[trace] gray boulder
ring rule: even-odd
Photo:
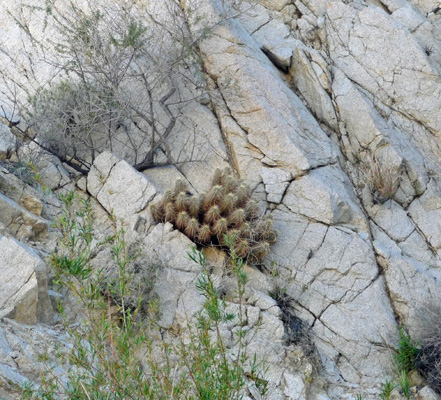
[[[113,213],[118,218],[127,218],[145,209],[148,203],[153,199],[157,192],[155,188],[146,176],[132,168],[127,162],[120,160],[110,153],[105,152],[96,158],[87,178],[87,190],[109,213]]]
[[[38,321],[49,323],[53,321],[53,312],[50,300],[48,294],[46,268],[43,262],[34,251],[13,239],[8,238],[4,236],[0,236],[0,282],[2,282],[2,290],[0,296],[0,317],[8,317],[25,324],[30,325],[34,324]]]

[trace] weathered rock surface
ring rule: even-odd
[[[12,318],[19,322],[29,325],[35,324],[38,321],[47,323],[51,323],[53,319],[53,312],[48,293],[46,270],[44,263],[34,251],[13,239],[2,236],[0,238],[0,280],[2,283],[2,290],[0,296],[0,317],[7,317]]]
[[[49,221],[37,216],[7,197],[0,193],[0,224],[5,231],[20,239],[41,239],[48,236]],[[31,208],[35,206],[35,203],[31,205],[32,198],[28,198],[27,206]]]
[[[8,159],[15,147],[15,138],[8,127],[0,123],[0,160],[3,160]]]
[[[40,369],[45,367],[39,359],[41,354],[47,354],[51,363],[55,360],[55,351],[56,345],[60,349],[70,350],[73,346],[69,344],[65,333],[56,328],[53,329],[41,324],[32,327],[20,324],[13,320],[2,317],[0,328],[0,398],[7,400],[13,400],[19,398],[21,393],[20,386],[38,381],[41,372]],[[67,372],[59,366],[55,371],[62,379],[62,381],[66,381],[63,377]]]
[[[117,218],[126,218],[143,210],[156,194],[156,189],[149,181],[145,175],[136,171],[126,162],[117,158],[110,153],[103,152],[95,161],[87,179],[87,189],[90,194],[97,199],[102,206],[110,213],[114,213]]]
[[[20,179],[4,168],[0,168],[0,192],[26,209],[31,213],[37,216],[41,216],[43,211],[43,203],[40,198],[41,197],[40,193],[32,187],[26,184]]]
[[[406,0],[303,1],[263,0],[256,4],[240,2],[237,16],[218,22],[227,5],[220,1],[206,0],[188,20],[191,30],[202,20],[214,28],[199,44],[208,91],[203,101],[191,102],[180,110],[184,116],[168,138],[176,165],[146,170],[144,175],[133,170],[128,163],[106,152],[97,157],[86,182],[79,183],[107,212],[129,221],[129,238],[146,248],[139,271],[146,276],[156,270],[151,289],[160,300],[162,328],[184,325],[202,306],[202,299],[193,286],[201,268],[185,257],[191,242],[168,224],[154,225],[146,207],[157,195],[172,186],[177,177],[187,179],[190,193],[205,191],[214,168],[229,165],[254,188],[262,212],[272,215],[280,237],[260,269],[247,267],[249,279],[245,302],[246,328],[256,334],[248,350],[267,360],[270,389],[267,399],[352,399],[361,392],[368,399],[378,398],[381,383],[390,376],[398,322],[418,341],[434,326],[438,326],[441,293],[441,18],[438,1]],[[34,238],[45,234],[38,197],[29,189],[14,190],[13,179],[4,184],[0,173],[0,221],[17,237]],[[288,338],[293,335],[284,321],[286,310],[268,295],[277,289],[287,294],[286,308],[306,326],[323,366],[313,373],[315,381],[308,381],[310,362]],[[233,280],[223,272],[223,263],[214,261],[213,273],[228,302],[229,309],[236,310]],[[69,180],[55,167],[47,164],[48,178],[53,171],[54,188],[62,186]],[[236,322],[222,327],[233,355]],[[415,398],[436,398],[429,388],[418,390]],[[0,135],[0,159],[11,151]],[[381,189],[383,182],[391,184],[387,194]],[[29,297],[35,300],[35,289],[29,289]],[[19,372],[3,369],[0,375]],[[148,261],[158,269],[147,268]],[[379,166],[380,175],[372,173]],[[159,154],[158,161],[167,160]]]

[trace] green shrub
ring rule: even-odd
[[[149,319],[140,318],[141,297],[136,305],[128,305],[126,299],[131,294],[130,283],[133,277],[127,266],[137,257],[128,252],[123,224],[113,217],[114,233],[97,244],[94,229],[94,220],[90,202],[81,199],[81,210],[75,211],[75,196],[71,193],[61,197],[65,206],[57,224],[62,235],[57,252],[52,254],[50,260],[56,279],[57,284],[72,291],[78,299],[84,311],[85,319],[81,325],[71,326],[61,302],[58,309],[64,318],[64,326],[73,345],[71,350],[57,350],[58,363],[68,367],[67,380],[55,372],[48,355],[42,355],[39,361],[45,365],[42,374],[40,388],[23,387],[22,399],[124,400],[129,399],[200,399],[225,400],[242,398],[248,381],[253,381],[262,394],[267,388],[256,358],[248,359],[246,352],[248,341],[244,328],[236,330],[237,350],[234,357],[230,357],[220,332],[220,324],[237,318],[239,328],[244,325],[244,317],[241,310],[237,316],[226,312],[225,302],[220,299],[202,253],[193,250],[190,257],[202,266],[202,272],[196,284],[197,288],[205,298],[203,310],[197,315],[196,325],[187,320],[187,325],[174,341],[164,341],[155,320],[158,306],[151,303]],[[110,280],[92,264],[97,248],[111,246],[113,257],[118,267],[117,278]],[[241,309],[247,276],[243,270],[243,260],[231,249],[231,262],[237,281],[237,297]],[[231,245],[235,239],[225,237],[226,244]],[[118,303],[111,302],[113,297],[119,299]]]
[[[412,340],[409,334],[405,332],[404,328],[400,326],[399,329],[399,338],[398,349],[394,357],[396,363],[399,371],[404,371],[406,374],[416,369],[416,359],[418,355],[418,343]]]
[[[418,343],[411,339],[410,335],[406,332],[401,325],[398,329],[399,337],[398,348],[394,356],[396,371],[398,379],[398,385],[400,386],[403,393],[406,398],[410,398],[410,380],[409,376],[410,372],[417,369],[417,358],[419,354]],[[392,392],[397,385],[392,381],[387,380],[382,386],[382,390],[380,396],[381,399],[386,400],[390,399]]]
[[[169,222],[195,242],[203,246],[212,245],[219,245],[226,248],[224,235],[235,238],[231,246],[239,257],[253,264],[259,263],[270,252],[270,247],[277,239],[277,233],[273,229],[273,223],[271,217],[258,218],[258,206],[256,201],[251,199],[251,188],[241,180],[234,177],[230,168],[226,168],[223,172],[219,169],[215,171],[212,182],[212,186],[208,192],[197,196],[188,193],[186,184],[181,179],[177,179],[174,190],[167,190],[159,203],[151,205],[151,213],[156,222]]]

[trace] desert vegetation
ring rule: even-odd
[[[380,157],[378,151],[382,147],[377,148],[370,157],[367,166],[367,171],[365,174],[365,178],[372,192],[378,201],[382,203],[393,198],[395,195],[399,187],[401,178],[400,175],[400,170],[397,170],[396,166],[393,166],[386,156]]]
[[[413,383],[412,376],[413,373],[421,374],[427,381],[430,387],[436,392],[441,394],[441,369],[440,365],[441,353],[441,342],[438,328],[421,341],[414,341],[401,325],[398,331],[399,337],[398,346],[394,356],[394,368],[396,375],[396,380],[386,380],[382,385],[381,399],[386,400],[392,399],[394,389],[398,388],[401,393],[406,399],[410,399],[412,395],[411,391],[411,387]]]
[[[439,394],[441,394],[441,333],[438,326],[437,329],[432,334],[421,341],[415,360],[416,367],[427,380],[430,386]]]
[[[196,283],[197,289],[205,299],[203,309],[197,314],[195,322],[188,319],[185,329],[175,335],[175,340],[164,340],[157,322],[157,304],[150,302],[149,316],[141,316],[141,297],[137,304],[129,306],[125,299],[131,294],[130,283],[133,276],[128,268],[137,256],[128,251],[123,223],[113,218],[114,233],[97,242],[93,226],[94,218],[90,203],[83,199],[79,209],[75,208],[76,196],[71,192],[61,197],[65,206],[57,224],[62,236],[59,249],[50,256],[50,263],[56,278],[55,283],[75,294],[84,312],[84,321],[79,325],[71,325],[62,303],[59,301],[59,312],[64,318],[64,326],[73,344],[69,349],[56,349],[57,362],[69,367],[65,376],[55,371],[49,355],[43,353],[39,359],[44,365],[39,389],[25,384],[21,391],[22,399],[171,399],[239,399],[244,395],[247,383],[251,382],[263,394],[266,390],[266,382],[263,375],[264,365],[254,358],[248,358],[246,351],[249,339],[246,330],[239,328],[235,333],[237,344],[234,354],[230,354],[219,329],[222,324],[236,319],[239,327],[245,326],[242,313],[235,314],[226,312],[225,301],[221,300],[211,276],[203,254],[193,249],[189,253],[189,257],[201,266],[202,272]],[[107,279],[98,266],[93,266],[93,257],[98,247],[109,247],[118,269],[117,277],[112,280]],[[230,259],[237,284],[237,302],[242,305],[247,277],[243,270],[243,261],[231,246]],[[225,237],[226,246],[233,245],[234,239]]]
[[[4,93],[1,106],[1,115],[23,140],[32,141],[40,148],[55,155],[80,172],[87,173],[97,155],[104,150],[109,150],[130,162],[138,170],[161,164],[176,164],[188,160],[172,153],[167,139],[178,123],[193,129],[196,135],[203,135],[196,126],[183,116],[182,109],[190,102],[203,96],[207,91],[201,71],[201,63],[196,50],[199,40],[207,35],[214,21],[193,21],[192,9],[201,6],[198,1],[186,8],[171,0],[166,0],[160,8],[148,8],[141,2],[109,2],[49,0],[40,5],[30,5],[23,1],[9,12],[23,35],[30,41],[24,52],[17,54],[4,43],[0,47],[10,66],[0,72]],[[221,20],[229,17],[220,15]],[[190,23],[194,29],[190,31]]]
[[[150,209],[155,222],[169,222],[197,243],[204,246],[211,245],[219,245],[223,247],[227,247],[225,236],[233,239],[232,247],[238,256],[253,264],[259,263],[270,252],[270,245],[276,242],[277,234],[273,227],[273,223],[270,217],[259,218],[258,203],[251,198],[252,192],[249,186],[243,181],[235,177],[231,169],[227,168],[223,171],[217,168],[214,173],[211,187],[208,192],[197,195],[192,195],[188,193],[186,184],[181,179],[177,180],[174,189],[170,189],[165,192],[161,201],[151,205]]]

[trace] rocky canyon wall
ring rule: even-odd
[[[441,285],[441,14],[438,1],[398,0],[333,1],[321,0],[262,0],[258,2],[238,2],[226,10],[223,2],[205,0],[188,22],[190,30],[198,31],[201,20],[213,28],[198,44],[203,74],[203,89],[195,86],[188,91],[201,94],[181,108],[182,117],[168,137],[171,154],[187,162],[138,172],[122,159],[105,151],[95,161],[87,177],[80,177],[49,156],[45,163],[45,179],[55,192],[72,188],[93,198],[103,225],[108,211],[126,220],[130,239],[144,243],[145,259],[163,266],[154,288],[160,299],[163,327],[185,321],[185,311],[196,312],[202,305],[193,285],[200,269],[186,260],[186,251],[192,242],[169,224],[154,224],[147,207],[180,177],[189,182],[192,194],[208,190],[213,170],[228,166],[251,185],[262,212],[272,216],[280,237],[260,269],[249,267],[247,322],[252,330],[259,319],[262,323],[252,349],[269,364],[270,399],[352,399],[361,392],[367,398],[378,398],[381,383],[393,373],[393,353],[398,341],[398,325],[402,325],[418,341],[440,323]],[[8,288],[0,293],[0,315],[9,318],[0,324],[0,376],[20,382],[28,375],[13,353],[25,358],[25,351],[17,338],[26,336],[15,322],[39,323],[38,329],[47,329],[51,313],[41,258],[51,250],[56,239],[49,222],[60,208],[54,195],[45,199],[5,169],[0,169],[0,234],[0,284]],[[282,311],[270,294],[277,285],[287,293],[290,311],[306,325],[321,367],[315,367],[316,381],[310,384],[307,378],[312,365],[295,344],[287,343]],[[0,156],[8,160],[13,152],[6,127],[0,139]],[[40,249],[40,256],[11,237]],[[19,276],[12,273],[11,268],[22,270]],[[229,282],[218,270],[219,280]],[[13,275],[16,287],[9,286]],[[193,7],[190,0],[182,7]]]

